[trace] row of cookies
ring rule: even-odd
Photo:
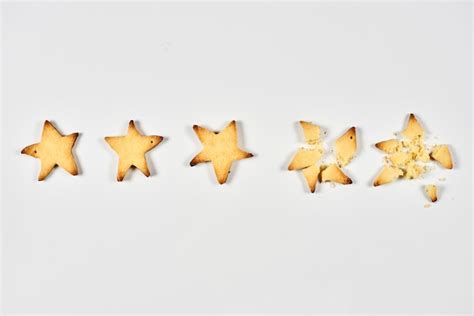
[[[218,182],[223,185],[226,181],[233,162],[237,160],[253,157],[251,153],[241,150],[238,145],[236,121],[232,121],[225,129],[219,132],[214,132],[194,124],[193,128],[204,148],[192,160],[189,165],[193,166],[205,162],[212,162]],[[40,142],[28,146],[22,149],[21,153],[40,159],[41,167],[38,177],[38,181],[43,181],[57,165],[73,175],[78,175],[78,168],[73,153],[73,148],[79,133],[74,133],[63,136],[50,121],[45,121]],[[163,140],[163,136],[153,135],[142,135],[132,119],[128,126],[127,134],[122,136],[108,136],[104,139],[119,157],[117,176],[117,181],[122,181],[130,168],[138,168],[147,178],[150,174],[145,154],[160,144]]]
[[[351,127],[340,137],[335,142],[333,151],[325,152],[321,135],[321,128],[317,125],[302,120],[300,124],[305,138],[305,146],[298,149],[288,167],[290,171],[297,170],[301,171],[311,192],[315,192],[317,182],[330,182],[350,185],[354,181],[341,170],[351,162],[357,151],[357,131],[355,127]],[[424,142],[424,130],[414,115],[410,114],[406,128],[401,133],[402,139],[389,139],[374,145],[388,155],[384,158],[386,163],[374,181],[374,187],[392,182],[398,178],[413,179],[418,178],[430,169],[426,166],[421,165],[432,160],[439,162],[444,168],[453,169],[453,164],[448,145],[436,145],[429,151]],[[249,158],[254,155],[239,148],[236,121],[231,121],[226,128],[218,133],[196,125],[192,126],[204,148],[190,162],[191,166],[206,162],[212,163],[217,180],[220,184],[226,183],[233,161]],[[45,121],[40,142],[26,147],[21,152],[41,160],[41,168],[38,178],[39,182],[44,180],[56,166],[60,166],[72,175],[78,175],[78,169],[72,151],[76,140],[79,134],[75,133],[64,136],[60,134],[50,121]],[[149,151],[159,145],[164,140],[162,136],[141,134],[132,119],[129,123],[127,134],[123,136],[114,136],[104,137],[106,141],[119,157],[117,180],[122,181],[130,168],[138,168],[147,178],[150,174],[145,155]],[[330,163],[321,163],[322,157],[331,153],[335,155]],[[429,192],[434,192],[432,187]]]

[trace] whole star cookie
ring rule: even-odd
[[[233,162],[239,160],[253,157],[253,154],[242,150],[238,147],[238,138],[236,122],[234,120],[229,123],[225,129],[219,132],[214,132],[194,124],[193,129],[198,137],[203,146],[202,151],[197,154],[190,162],[191,167],[192,167],[200,163],[208,162],[212,163],[217,180],[220,184],[224,184],[227,180]]]
[[[75,133],[64,136],[58,132],[51,122],[45,120],[40,143],[33,144],[24,148],[21,153],[37,158],[41,161],[41,169],[38,178],[39,181],[43,181],[57,165],[64,169],[73,176],[78,175],[78,169],[72,151],[76,140],[79,134]]]
[[[129,123],[127,135],[123,136],[113,136],[105,137],[105,140],[116,153],[119,157],[119,160],[117,176],[117,181],[123,181],[124,178],[127,172],[130,168],[135,167],[141,171],[145,176],[150,177],[150,172],[147,163],[145,154],[160,144],[163,139],[163,136],[151,135],[150,136],[142,135],[137,129],[133,120],[132,119]]]

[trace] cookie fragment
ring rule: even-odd
[[[320,172],[320,166],[315,164],[304,169],[302,171],[305,178],[308,186],[311,192],[312,193],[316,192],[315,191],[319,176]]]
[[[387,184],[392,182],[402,176],[403,176],[403,172],[401,169],[391,166],[385,165],[374,181],[373,186],[377,186]]]
[[[375,144],[376,147],[381,150],[389,154],[394,153],[400,150],[402,146],[402,144],[399,140],[395,139],[390,139],[388,140],[379,142]]]
[[[190,162],[191,167],[201,163],[208,162],[212,163],[216,178],[219,184],[224,184],[227,180],[233,162],[239,160],[253,157],[253,154],[242,150],[238,147],[238,136],[237,132],[236,121],[234,120],[229,123],[225,129],[219,132],[213,132],[205,128],[195,125],[192,127],[201,142],[203,146],[203,148]]]
[[[321,182],[333,182],[343,184],[352,184],[352,180],[346,175],[342,172],[340,168],[335,164],[331,164],[327,166],[323,166],[321,173]]]
[[[109,136],[105,137],[105,140],[116,153],[119,157],[119,162],[116,180],[120,182],[124,179],[127,172],[130,168],[135,167],[141,171],[146,177],[150,176],[145,154],[157,146],[162,142],[163,138],[162,136],[154,135],[147,136],[140,133],[136,127],[134,122],[132,119],[129,123],[128,128],[127,135],[123,136]]]
[[[443,167],[447,169],[451,169],[453,168],[453,164],[451,154],[447,145],[436,145],[438,146],[434,146],[430,154],[430,158],[440,163]]]
[[[438,200],[437,195],[437,189],[436,185],[430,184],[425,186],[425,191],[427,195],[431,201],[431,202],[435,202]]]
[[[307,149],[305,148],[300,148],[295,155],[288,167],[288,170],[298,170],[306,168],[314,164],[319,161],[323,154],[322,149],[318,148],[311,148]]]
[[[317,144],[320,140],[320,127],[309,122],[304,121],[300,121],[300,126],[302,127],[306,143],[312,145]]]
[[[406,127],[405,130],[403,130],[401,134],[405,137],[412,140],[416,138],[423,138],[424,136],[424,130],[421,125],[418,121],[413,113],[412,112],[409,116],[408,122]]]
[[[64,136],[60,133],[57,130],[52,123],[46,120],[44,124],[40,143],[30,145],[22,149],[21,153],[37,158],[41,161],[41,169],[38,177],[38,181],[43,181],[51,172],[58,165],[73,176],[78,175],[78,168],[72,152],[74,145],[79,134],[78,133],[74,133]]]
[[[344,167],[351,161],[355,154],[357,149],[356,128],[352,127],[345,132],[342,136],[337,139],[335,143],[335,147],[336,159],[340,167]]]

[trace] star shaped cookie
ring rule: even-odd
[[[197,154],[190,162],[191,167],[204,162],[210,162],[212,163],[217,180],[220,184],[224,184],[227,180],[233,162],[239,160],[253,157],[253,154],[242,150],[238,147],[238,137],[235,119],[223,130],[219,132],[214,132],[194,124],[193,129],[201,142],[203,146],[202,151]]]
[[[123,136],[115,136],[105,137],[105,140],[116,153],[119,157],[119,162],[117,176],[117,181],[122,181],[130,168],[135,167],[141,171],[145,176],[149,177],[150,175],[145,155],[149,151],[159,145],[163,139],[163,137],[155,135],[146,136],[141,134],[136,127],[134,122],[132,119],[129,123],[127,135]]]
[[[319,126],[304,121],[300,121],[306,142],[305,146],[299,149],[288,166],[288,170],[301,170],[311,192],[315,193],[317,182],[333,182],[343,184],[351,184],[352,180],[340,169],[350,163],[354,156],[357,150],[357,144],[356,131],[355,127],[350,128],[340,137],[335,141],[335,162],[328,164],[321,164],[320,161],[324,154],[324,149],[320,137],[321,131]]]
[[[38,178],[39,181],[43,181],[57,165],[59,166],[74,176],[78,174],[78,169],[72,151],[76,140],[79,134],[75,133],[64,136],[58,132],[51,122],[45,120],[41,138],[41,142],[26,147],[20,152],[22,153],[37,158],[41,161],[41,169]]]

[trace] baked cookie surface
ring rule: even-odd
[[[163,138],[162,136],[154,135],[142,135],[135,126],[135,122],[131,120],[128,127],[127,135],[123,136],[111,136],[105,137],[105,140],[116,153],[119,157],[119,161],[117,175],[117,181],[123,181],[127,172],[130,168],[135,167],[141,171],[147,178],[150,174],[145,154],[157,146],[162,142]]]
[[[200,163],[211,162],[218,182],[220,185],[226,183],[229,174],[231,170],[232,165],[235,161],[248,158],[253,157],[253,154],[240,149],[238,145],[238,136],[236,122],[234,119],[220,132],[214,132],[194,124],[193,129],[203,146],[203,149],[191,160],[190,165],[192,167]]]
[[[33,144],[26,147],[20,152],[22,153],[36,158],[41,161],[41,169],[38,177],[38,181],[43,181],[51,172],[56,166],[59,166],[75,177],[79,173],[77,165],[72,152],[74,145],[79,134],[78,133],[74,133],[64,136],[56,129],[52,123],[47,120],[44,122],[41,140],[39,143]]]

